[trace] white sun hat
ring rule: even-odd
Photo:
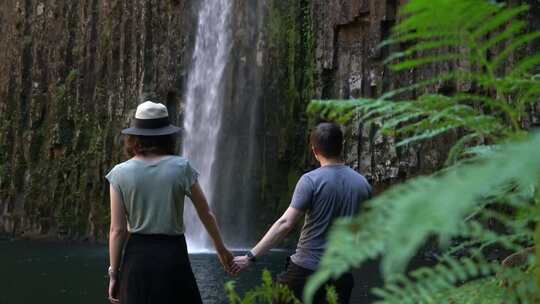
[[[168,112],[166,106],[160,103],[155,103],[151,101],[146,101],[138,106],[135,115],[135,117],[132,123],[132,127],[122,130],[122,134],[146,136],[157,136],[175,134],[180,132],[181,128],[170,124]]]

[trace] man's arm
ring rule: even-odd
[[[250,252],[256,257],[262,256],[284,239],[294,227],[298,221],[304,214],[304,212],[294,207],[289,207],[279,219],[275,222],[264,236],[259,242]],[[235,263],[242,269],[248,267],[251,263],[251,259],[246,256],[240,256],[235,258]]]
[[[267,252],[274,247],[286,237],[295,226],[298,221],[304,214],[304,212],[298,209],[291,207],[289,207],[279,219],[275,222],[264,236],[259,242],[251,251],[254,256],[258,257],[263,255]]]

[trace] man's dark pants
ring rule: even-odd
[[[277,277],[277,282],[286,285],[294,294],[298,299],[302,299],[304,287],[308,279],[315,271],[307,269],[295,264],[288,257],[286,265],[286,270]],[[336,280],[331,280],[318,290],[314,298],[313,304],[321,304],[326,303],[326,290],[325,286],[330,285],[334,286],[338,295],[338,304],[348,304],[350,300],[352,289],[354,285],[354,279],[352,273],[346,273]]]

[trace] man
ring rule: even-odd
[[[320,123],[312,132],[310,138],[311,146],[314,156],[320,164],[320,168],[304,174],[297,183],[290,206],[285,212],[273,225],[257,245],[244,256],[235,257],[235,262],[241,269],[245,269],[276,245],[292,230],[301,217],[305,215],[305,220],[295,254],[291,256],[283,273],[278,276],[277,281],[288,286],[300,300],[302,296],[303,289],[308,277],[316,271],[326,246],[326,236],[335,218],[353,216],[358,213],[361,203],[371,197],[372,188],[363,176],[344,164],[341,157],[343,145],[343,135],[339,126],[332,123]],[[349,303],[352,288],[354,284],[352,274],[348,273],[335,281],[329,282],[335,286],[341,303]],[[320,289],[315,298],[315,303],[319,303],[325,300],[324,290]]]

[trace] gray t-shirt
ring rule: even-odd
[[[291,258],[292,262],[302,267],[313,270],[317,268],[325,249],[327,232],[336,218],[353,216],[358,213],[361,203],[371,197],[372,189],[364,177],[346,165],[330,165],[318,168],[303,175],[298,182],[292,198],[291,207],[301,210],[306,212],[305,220],[295,254]]]
[[[131,159],[117,165],[106,175],[107,179],[120,195],[123,204],[127,213],[128,229],[131,233],[154,234],[179,235],[184,233],[183,217],[184,203],[185,196],[191,196],[191,187],[197,181],[198,175],[197,171],[193,169],[186,158],[170,155],[154,161]]]

